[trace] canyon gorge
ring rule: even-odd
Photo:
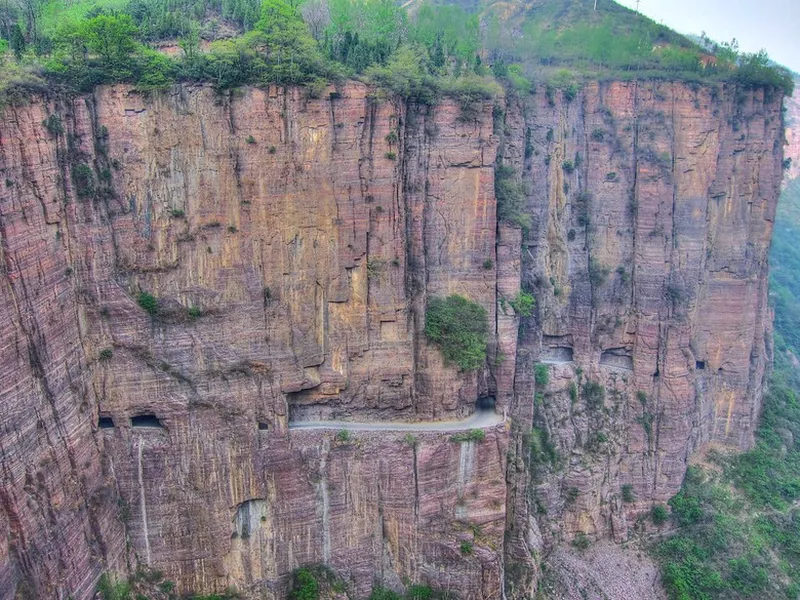
[[[401,101],[354,81],[316,93],[305,87],[248,87],[218,94],[211,86],[183,84],[146,95],[120,83],[81,96],[43,92],[5,106],[0,127],[0,467],[0,598],[92,599],[100,573],[158,569],[182,592],[211,593],[234,587],[250,598],[284,598],[294,569],[324,562],[361,598],[377,583],[393,589],[420,582],[466,600],[532,597],[546,557],[583,538],[619,545],[651,526],[641,517],[679,491],[687,466],[709,451],[751,448],[772,352],[767,257],[783,171],[782,94],[724,84],[618,81],[585,84],[575,95],[545,87],[467,106],[448,98],[433,106]],[[467,373],[448,363],[425,335],[426,306],[454,293],[482,305],[489,319],[486,365]],[[498,217],[495,177],[498,165],[512,169],[526,191],[518,223]],[[513,302],[523,291],[537,300],[531,315],[520,314]],[[480,409],[495,411],[478,429],[460,424]],[[419,423],[418,428],[368,429],[357,423]],[[353,427],[302,427],[330,421],[351,422]]]

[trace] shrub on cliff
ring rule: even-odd
[[[485,438],[485,431],[481,429],[471,429],[466,431],[456,433],[451,436],[450,440],[454,442],[482,442]]]
[[[328,566],[321,564],[313,564],[296,569],[292,574],[292,582],[288,596],[289,600],[317,600],[321,598],[330,598],[341,595],[347,595],[347,584]]]
[[[537,387],[546,387],[549,382],[549,369],[546,364],[540,363],[536,364],[534,369],[535,381]]]
[[[502,94],[502,88],[494,79],[470,74],[465,76],[440,79],[437,83],[442,94],[454,99],[459,103],[461,112],[459,119],[463,121],[470,121],[477,118],[487,102]]]
[[[126,581],[116,581],[106,573],[101,576],[97,586],[97,590],[103,600],[129,600],[131,593],[131,585]]]
[[[431,298],[428,303],[426,314],[425,333],[429,340],[438,346],[447,362],[456,365],[463,371],[471,371],[479,369],[485,364],[486,355],[488,324],[487,312],[482,306],[460,295],[452,295],[445,298]]]
[[[605,395],[605,390],[603,386],[597,382],[589,380],[583,385],[582,394],[583,398],[589,408],[599,408],[603,406]]]
[[[319,596],[319,584],[316,578],[309,568],[301,568],[295,571],[292,580],[292,586],[289,595],[289,600],[318,600]]]
[[[509,303],[516,314],[522,317],[530,317],[533,313],[536,303],[535,298],[532,294],[524,291],[520,291],[515,298],[509,301]]]
[[[146,292],[140,292],[137,297],[137,301],[141,308],[143,308],[146,312],[152,316],[156,315],[158,312],[158,301],[156,297]]]

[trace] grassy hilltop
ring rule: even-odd
[[[734,46],[703,41],[699,44],[609,0],[599,2],[595,11],[592,0],[545,0],[529,3],[437,4],[414,0],[400,6],[391,0],[75,0],[6,0],[0,7],[0,90],[8,94],[53,84],[84,92],[101,83],[131,82],[144,91],[165,87],[177,81],[208,81],[221,90],[243,85],[304,84],[317,91],[329,82],[351,77],[363,78],[401,96],[423,102],[434,102],[440,94],[456,95],[467,101],[490,98],[500,90],[495,81],[524,93],[541,82],[572,90],[588,78],[654,78],[699,81],[735,81],[747,87],[762,86],[789,92],[793,83],[785,70],[771,66],[765,54],[740,54]]]

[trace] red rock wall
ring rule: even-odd
[[[542,93],[507,102],[504,130],[495,132],[491,105],[467,122],[451,101],[434,108],[375,100],[361,84],[349,84],[330,97],[310,98],[305,90],[250,89],[224,96],[192,85],[145,97],[119,85],[76,99],[41,98],[7,109],[0,127],[0,162],[7,184],[0,187],[1,290],[0,389],[6,410],[0,422],[0,599],[24,591],[38,598],[87,598],[100,572],[150,564],[186,590],[211,592],[233,585],[282,598],[291,569],[310,562],[327,561],[363,596],[377,578],[392,586],[419,580],[469,598],[516,597],[534,589],[542,549],[579,531],[625,538],[632,517],[677,491],[689,456],[712,442],[739,448],[750,444],[770,348],[766,257],[781,167],[779,103],[756,94],[668,85],[615,84],[589,87],[571,102]],[[427,297],[454,293],[467,295],[488,309],[492,326],[488,368],[467,376],[446,365],[422,335]],[[452,443],[447,433],[420,433],[417,446],[395,433],[357,433],[351,443],[336,442],[332,432],[288,430],[288,419],[419,420],[461,418],[486,394],[512,418],[476,443]],[[528,189],[529,233],[495,221],[494,166],[498,142],[506,162],[517,167]],[[575,362],[551,367],[547,389],[535,389],[534,366],[551,344],[573,348]],[[532,426],[546,432],[559,458],[547,465],[530,461]],[[522,287],[536,294],[537,312],[521,324],[507,303]],[[605,386],[604,405],[588,407],[585,395],[569,396],[589,379]],[[630,372],[599,364],[602,350],[629,351]],[[159,298],[159,315],[153,319],[135,301],[143,290]],[[132,429],[131,416],[156,414],[165,429]],[[638,502],[622,504],[621,485],[632,484]],[[42,122],[59,114],[64,132],[49,132]],[[98,429],[98,417],[113,418],[114,429]],[[466,539],[475,544],[472,554],[459,550]]]
[[[523,283],[538,297],[538,318],[525,329],[519,347],[544,360],[549,346],[570,346],[574,352],[574,363],[549,366],[550,380],[537,404],[533,425],[548,433],[559,459],[534,466],[537,482],[534,500],[548,512],[539,522],[550,543],[581,532],[626,538],[636,516],[672,496],[680,486],[689,457],[712,444],[744,449],[751,445],[762,396],[765,370],[771,361],[770,314],[767,303],[767,255],[781,175],[782,144],[780,98],[725,87],[696,89],[680,84],[615,83],[589,86],[571,101],[544,91],[509,104],[503,154],[523,173],[533,225],[524,246]],[[588,381],[604,387],[602,403],[583,392]],[[621,486],[630,485],[637,501],[623,504]]]

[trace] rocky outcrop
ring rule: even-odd
[[[785,112],[784,110],[786,144],[784,150],[784,155],[786,159],[791,159],[791,162],[786,165],[789,167],[785,171],[785,177],[784,181],[787,182],[800,176],[800,91],[797,91],[800,84],[800,79],[795,79],[795,92],[792,98],[785,98]]]
[[[578,533],[625,539],[638,514],[677,491],[690,454],[707,445],[749,446],[770,353],[766,256],[781,173],[780,99],[734,89],[624,83],[589,86],[570,102],[546,90],[466,112],[452,100],[431,108],[378,99],[362,84],[351,83],[315,99],[304,89],[250,89],[222,95],[198,85],[145,96],[123,86],[101,88],[91,97],[38,97],[6,109],[0,132],[1,327],[0,382],[5,411],[0,423],[0,597],[87,598],[102,570],[133,572],[139,564],[159,569],[183,591],[219,591],[231,585],[282,598],[293,568],[325,561],[362,597],[377,580],[394,589],[419,581],[468,598],[517,597],[534,589],[543,552]],[[486,368],[462,374],[424,340],[426,300],[455,292],[485,307],[492,327]],[[292,429],[297,420],[438,420],[466,418],[480,400],[510,418],[481,436]],[[493,171],[498,150],[526,184],[530,230],[497,221]],[[537,296],[536,311],[520,321],[510,303],[524,289]],[[622,486],[630,486],[635,502],[622,502]]]

